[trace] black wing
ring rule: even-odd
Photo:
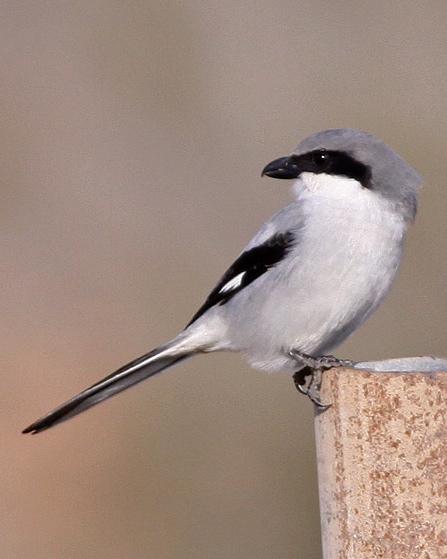
[[[272,267],[283,259],[292,247],[294,242],[294,235],[290,232],[284,232],[275,234],[262,244],[254,247],[242,253],[226,272],[206,300],[193,317],[187,326],[193,323],[211,307],[224,304],[240,291],[266,272]]]

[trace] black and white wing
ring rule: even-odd
[[[294,234],[287,230],[286,232],[276,233],[260,244],[255,246],[249,246],[237,259],[230,267],[223,276],[202,305],[193,317],[187,326],[193,323],[209,309],[217,305],[223,305],[238,293],[278,263],[285,257],[292,247],[294,243]]]

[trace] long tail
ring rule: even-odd
[[[195,353],[198,350],[186,349],[182,339],[177,338],[167,344],[159,347],[125,365],[83,391],[33,423],[21,432],[36,434],[68,419],[136,384],[162,371]]]

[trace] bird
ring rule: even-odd
[[[370,133],[348,128],[338,128],[317,132],[302,140],[294,151],[267,164],[262,171],[262,176],[291,181],[291,202],[275,214],[262,226],[224,274],[185,327],[173,339],[123,366],[62,404],[27,427],[22,432],[36,434],[64,421],[194,355],[219,351],[240,351],[253,368],[271,372],[283,371],[292,375],[298,389],[308,395],[315,404],[325,408],[318,395],[322,372],[330,367],[348,364],[349,360],[339,360],[327,354],[356,330],[377,308],[388,292],[400,264],[407,230],[416,215],[421,176],[390,147]]]

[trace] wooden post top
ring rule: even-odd
[[[315,425],[324,559],[447,559],[447,372],[415,373],[380,373],[341,368],[324,373],[321,401],[333,404],[328,410],[315,413]]]

